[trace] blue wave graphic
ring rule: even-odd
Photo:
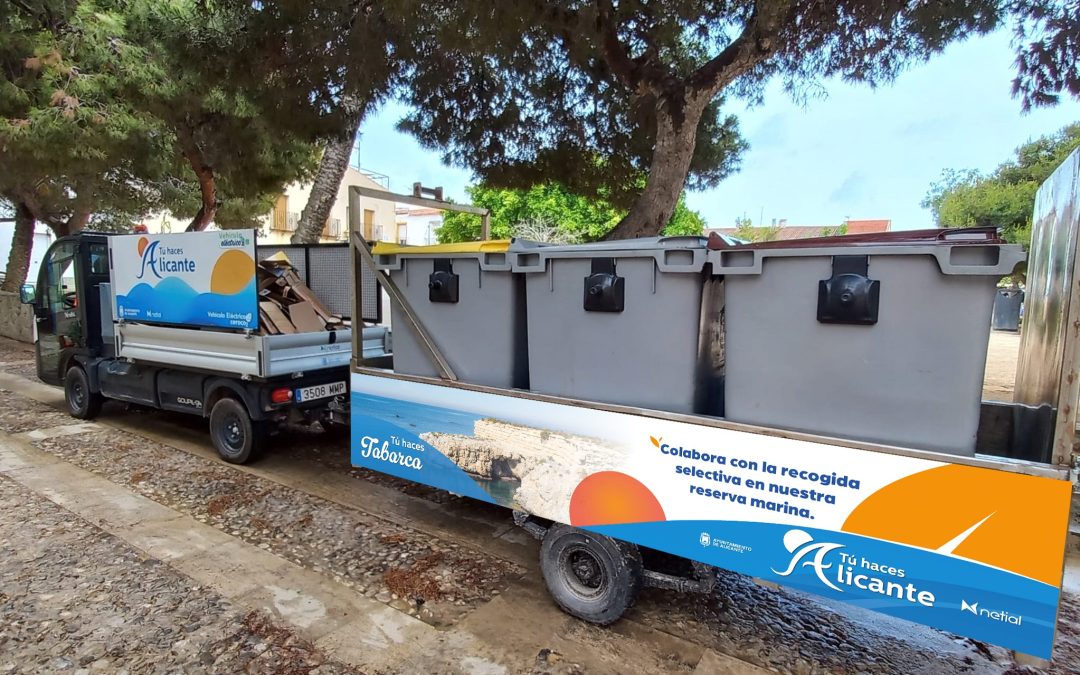
[[[246,287],[236,294],[198,293],[180,278],[167,277],[155,286],[145,283],[136,284],[126,295],[117,295],[117,318],[133,321],[241,329],[257,329],[259,324],[257,302],[256,279],[252,280]]]
[[[825,596],[888,615],[956,633],[1043,658],[1050,658],[1060,592],[1057,588],[1023,576],[964,559],[848,533],[767,523],[701,520],[614,525],[586,528],[609,536],[770,581],[805,592]],[[794,555],[784,547],[784,535],[795,528],[811,535],[812,541],[838,545],[823,558],[821,574],[840,590],[835,590],[824,583],[809,555],[787,575],[783,575]],[[865,587],[871,577],[898,584],[904,589],[902,599],[840,581],[848,574],[865,576],[860,580]],[[868,568],[868,562],[903,571],[903,578]],[[932,607],[918,602],[919,591],[933,594]],[[1020,622],[1010,623],[1001,612]],[[707,536],[710,545],[702,543]]]

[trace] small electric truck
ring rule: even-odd
[[[318,422],[331,432],[347,428],[348,363],[352,352],[352,330],[343,325],[334,330],[296,330],[268,335],[260,326],[260,285],[256,279],[256,260],[286,250],[307,280],[304,291],[335,293],[350,265],[347,246],[255,247],[253,230],[153,235],[118,235],[84,232],[57,240],[48,250],[35,287],[27,284],[22,291],[22,301],[33,306],[37,329],[36,356],[38,376],[47,383],[64,387],[69,414],[81,419],[95,418],[106,399],[208,418],[213,446],[224,461],[241,464],[254,458],[268,435],[286,422]],[[363,340],[371,357],[384,353],[389,330],[379,327],[365,330]],[[348,313],[352,308],[348,293],[335,300]]]

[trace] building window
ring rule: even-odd
[[[397,237],[398,243],[404,245],[408,244],[408,228],[407,224],[397,224]]]

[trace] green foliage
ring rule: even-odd
[[[560,240],[566,242],[586,242],[601,239],[617,225],[626,213],[605,200],[587,198],[572,193],[564,186],[554,182],[535,185],[527,189],[492,188],[483,184],[467,187],[470,204],[491,210],[491,238],[506,238],[515,235],[515,227],[522,223],[552,224]],[[468,214],[447,211],[437,234],[440,244],[478,240],[481,235],[480,217]],[[698,213],[687,208],[684,199],[680,199],[679,206],[664,234],[671,235],[701,235],[704,228],[704,221]]]
[[[1014,95],[1020,95],[1025,110],[1038,106],[1054,105],[1059,102],[1062,92],[1080,99],[1080,3],[1076,0],[1015,0],[1013,7],[1017,19],[1014,25],[1014,36],[1018,48],[1017,65],[1018,75],[1013,84]]]
[[[1015,158],[1004,163],[988,175],[972,170],[946,170],[938,181],[932,184],[922,204],[933,211],[936,222],[941,227],[962,227],[985,226],[1000,228],[1008,241],[1022,244],[1026,247],[1030,245],[1032,221],[1036,193],[1040,186],[1080,143],[1080,122],[1067,126],[1056,133],[1034,140],[1017,148]]]
[[[345,57],[327,37],[357,12],[355,4],[330,0],[319,2],[325,21],[303,23],[309,30],[296,30],[296,13],[315,11],[308,3],[256,3],[189,0],[27,0],[0,14],[0,141],[4,161],[0,166],[0,195],[32,206],[35,216],[62,231],[84,226],[126,228],[150,211],[169,210],[181,217],[193,217],[208,205],[217,209],[216,220],[221,227],[247,227],[268,211],[271,200],[288,183],[311,175],[317,160],[316,141],[342,121],[329,102],[343,84],[342,65]]]
[[[703,234],[705,227],[705,222],[700,213],[690,209],[686,206],[685,194],[683,194],[677,203],[672,218],[661,234],[668,236],[699,236]]]
[[[0,170],[0,193],[12,201],[27,204],[36,217],[62,232],[80,227],[92,212],[114,216],[135,214],[145,206],[150,185],[168,175],[168,144],[163,140],[168,131],[159,121],[136,110],[116,96],[116,72],[127,65],[121,52],[102,40],[95,17],[86,15],[81,4],[50,1],[36,3],[41,16],[17,10],[0,13],[0,68],[6,76],[0,80],[0,149],[4,150]]]
[[[749,218],[736,218],[736,224],[735,237],[748,242],[763,242],[777,240],[782,226],[776,225],[759,227],[755,227]]]

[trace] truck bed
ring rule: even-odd
[[[268,378],[349,365],[352,354],[352,330],[327,331],[267,336],[131,323],[115,323],[116,357],[134,361],[229,374],[252,378]],[[363,327],[363,347],[365,359],[389,354],[389,331],[384,326]]]

